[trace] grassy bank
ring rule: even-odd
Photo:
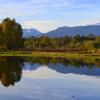
[[[2,52],[1,51],[0,56],[27,56],[40,57],[68,57],[66,58],[71,57],[76,57],[74,58],[79,57],[99,57],[100,59],[100,54],[99,53],[95,53],[89,54],[90,53],[84,54],[73,53],[65,52],[26,52],[22,51],[18,52],[14,51],[9,51],[11,52]]]

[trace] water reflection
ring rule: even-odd
[[[22,74],[22,70],[29,70],[33,72],[41,67],[45,66],[48,69],[50,69],[57,72],[58,73],[66,74],[70,73],[83,75],[87,75],[92,76],[90,75],[96,76],[100,76],[100,59],[98,58],[86,58],[84,59],[80,58],[82,59],[76,58],[78,59],[74,58],[69,58],[71,59],[67,58],[43,58],[27,57],[23,58],[22,56],[22,58],[18,57],[0,57],[0,78],[1,82],[5,87],[9,87],[11,85],[13,86],[17,82],[21,80]],[[44,70],[46,69],[42,69],[42,71]],[[47,73],[45,74],[48,74],[48,70]]]
[[[76,58],[78,59],[74,58],[75,59],[71,58],[70,59],[66,58],[34,58],[28,57],[30,58],[25,58],[25,62],[30,62],[27,64],[28,63],[23,64],[26,65],[26,67],[24,66],[23,70],[24,69],[27,69],[34,70],[38,69],[40,67],[45,66],[49,68],[50,69],[57,71],[59,73],[67,74],[68,73],[80,74],[89,75],[100,76],[100,59],[98,58],[94,58],[90,59],[92,58],[86,58],[84,59],[80,58],[82,59]]]
[[[50,57],[46,58],[47,57],[43,58],[40,58],[36,57],[38,58],[30,57],[26,57],[25,60],[27,62],[29,62],[33,64],[34,63],[38,63],[42,65],[48,65],[50,63],[54,64],[61,63],[65,66],[67,67],[67,66],[71,65],[77,67],[77,68],[86,66],[90,69],[92,69],[94,66],[99,67],[100,67],[100,59],[98,58],[48,58]]]
[[[0,57],[0,79],[2,84],[6,87],[11,86],[9,85],[14,85],[16,81],[17,82],[20,81],[22,73],[22,69],[21,66],[22,62],[20,58],[14,57]]]

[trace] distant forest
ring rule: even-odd
[[[80,51],[89,52],[99,52],[100,54],[100,35],[98,36],[92,35],[94,34],[89,34],[86,36],[82,36],[78,34],[74,36],[69,36],[61,37],[57,38],[59,37],[53,37],[51,38],[47,36],[35,37],[33,36],[29,38],[25,38],[21,37],[23,36],[23,31],[21,25],[18,23],[17,23],[15,19],[5,18],[7,19],[4,19],[0,25],[0,51],[6,51],[15,50],[22,51],[20,50],[29,51],[60,51],[69,52],[67,51],[74,52],[82,52]]]
[[[92,34],[90,34],[87,36],[81,36],[78,34],[74,36],[67,36],[58,38],[56,37],[50,38],[46,36],[36,37],[31,37],[24,40],[24,49],[27,50],[34,50],[38,51],[36,50],[43,51],[59,51],[63,52],[61,51],[66,52],[93,52],[91,53],[95,52],[99,52],[100,54],[100,36],[96,36]]]

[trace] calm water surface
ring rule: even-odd
[[[100,59],[98,58],[88,58],[82,59],[76,58],[78,59],[56,58],[41,58],[25,57],[27,58],[19,57],[0,57],[0,92],[0,100],[100,100]]]

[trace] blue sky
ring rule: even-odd
[[[35,28],[43,32],[45,32],[49,31],[58,27],[65,26],[73,26],[86,25],[91,24],[100,23],[100,0],[0,0],[0,20],[1,20],[7,17],[15,18],[21,24],[23,28]]]

